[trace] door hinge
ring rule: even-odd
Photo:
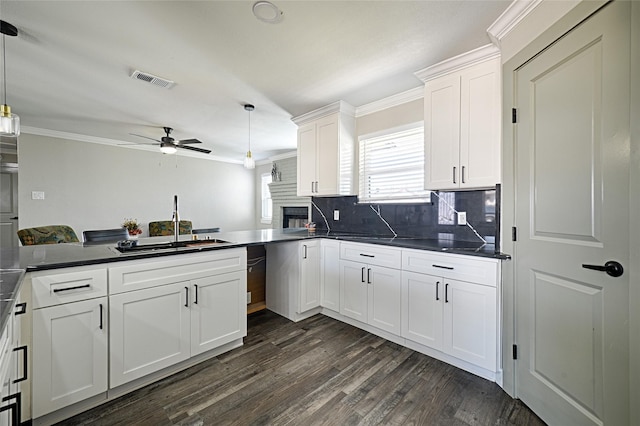
[[[511,237],[513,242],[517,241],[517,229],[514,225],[514,227],[512,227],[512,235]]]
[[[512,123],[517,123],[517,110],[516,108],[512,108]]]
[[[513,344],[512,348],[512,352],[513,360],[517,360],[518,358],[518,349],[516,344]]]

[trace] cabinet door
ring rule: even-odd
[[[320,241],[316,240],[313,241],[309,240],[300,243],[299,247],[300,249],[301,266],[300,271],[300,290],[299,295],[298,314],[320,306]]]
[[[402,337],[441,351],[443,336],[444,280],[439,277],[403,271],[402,276]]]
[[[460,78],[457,74],[450,76],[444,76],[429,82],[425,86],[424,108],[425,120],[424,126],[425,148],[425,189],[454,189],[459,187],[460,108]]]
[[[190,337],[189,280],[172,284],[118,294],[110,296],[110,319],[111,323],[110,344],[110,383],[112,388],[187,359],[190,355]]]
[[[330,309],[336,312],[340,312],[340,270],[339,266],[340,252],[340,243],[336,241],[324,240],[321,240],[321,253],[320,257],[321,263],[321,268],[320,272],[321,280],[321,306],[325,308]]]
[[[497,348],[496,344],[497,328],[496,297],[496,288],[452,280],[445,280],[444,324],[444,351],[456,357],[492,371],[496,371]]]
[[[317,191],[315,195],[340,195],[339,183],[340,173],[340,159],[339,155],[340,145],[339,124],[340,126],[339,114],[335,113],[317,121],[317,136],[316,157],[317,155],[316,171]]]
[[[310,123],[299,127],[298,132],[298,147],[297,170],[297,192],[298,196],[314,196],[316,176],[316,128],[315,123]]]
[[[401,333],[401,274],[400,270],[367,265],[366,278],[368,289],[368,305],[367,318],[369,324],[383,330],[390,332],[399,336]]]
[[[21,416],[21,422],[25,422],[31,419],[31,379],[32,373],[28,367],[33,355],[33,347],[31,343],[32,318],[31,303],[31,286],[24,284],[16,297],[16,307],[14,311],[14,330],[15,348],[13,352],[14,362],[14,372],[12,384],[14,386],[13,393],[20,393],[20,398],[21,406],[20,410]]]
[[[491,187],[500,182],[501,158],[501,137],[500,66],[500,59],[494,59],[469,68],[461,73],[461,99],[460,188]]]
[[[367,309],[368,299],[368,284],[366,284],[366,265],[356,262],[340,260],[340,282],[341,300],[340,313],[348,317],[367,323],[368,319]]]
[[[55,306],[33,311],[33,419],[56,410],[107,391],[107,318],[106,313],[107,297]]]
[[[191,313],[191,356],[210,350],[237,339],[246,336],[246,272],[239,271],[230,273],[206,277],[192,281]]]

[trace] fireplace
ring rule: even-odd
[[[282,224],[283,228],[293,228],[304,227],[304,224],[308,222],[308,207],[282,207]]]

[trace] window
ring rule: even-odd
[[[423,126],[414,125],[409,129],[392,131],[383,135],[362,138],[359,143],[359,201],[364,202],[430,202],[430,191],[424,190],[424,133]]]
[[[272,177],[270,173],[261,174],[261,223],[271,223],[272,217],[272,201],[270,192],[269,188],[269,184],[272,180]]]

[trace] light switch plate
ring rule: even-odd
[[[333,215],[333,220],[335,221],[339,221],[340,213],[339,215],[340,211],[338,210],[334,210]]]
[[[466,212],[458,212],[457,217],[458,221],[458,225],[466,225],[467,223],[467,221]]]
[[[43,200],[45,199],[45,195],[44,191],[32,191],[32,200]]]

